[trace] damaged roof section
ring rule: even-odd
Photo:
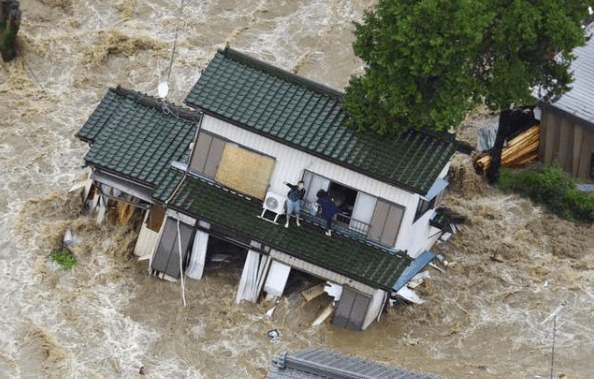
[[[341,108],[340,103],[344,94],[262,62],[228,48],[223,51],[219,51],[197,82],[186,99],[186,104],[203,110],[238,126],[375,178],[423,195],[427,193],[457,148],[453,134],[411,130],[397,136],[387,135],[381,136],[372,131],[359,132],[345,124],[347,115]]]
[[[189,153],[188,148],[193,138],[201,116],[200,112],[185,110],[145,95],[119,87],[115,89],[110,88],[104,98],[76,136],[82,140],[90,143],[91,147],[85,158],[86,164],[139,181],[152,187],[161,181],[172,161],[182,161],[188,158]]]
[[[265,379],[319,379],[323,378],[342,379],[441,379],[438,376],[415,372],[381,364],[318,348],[312,348],[293,354],[282,353],[273,362]]]
[[[160,186],[154,191],[153,198],[164,203],[168,199],[168,207],[208,222],[229,228],[251,240],[257,241],[287,254],[307,261],[374,287],[388,290],[392,288],[402,273],[413,260],[404,253],[394,253],[361,242],[357,240],[336,236],[329,238],[316,228],[304,227],[287,229],[275,227],[268,222],[257,217],[261,211],[261,203],[242,197],[215,183],[205,179],[188,176],[183,180],[178,190],[174,190],[182,177],[181,173],[170,172]]]

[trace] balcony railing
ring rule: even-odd
[[[332,224],[332,230],[337,231],[343,234],[359,239],[365,239],[369,230],[370,225],[362,221],[353,218],[343,213],[338,213],[333,217]],[[315,207],[308,202],[304,202],[301,213],[304,218],[309,221],[320,225],[324,227],[326,226],[326,220],[315,211]]]

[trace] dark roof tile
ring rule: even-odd
[[[173,192],[183,175],[170,169],[152,195],[157,200],[163,202],[169,199],[168,206],[209,222],[225,226],[252,239],[257,240],[274,248],[357,280],[377,288],[391,289],[401,274],[413,260],[404,253],[389,252],[352,239],[345,238],[337,235],[331,238],[326,237],[321,231],[306,227],[286,229],[281,226],[273,226],[268,222],[257,217],[261,211],[261,204],[233,194],[229,190],[205,180],[189,176],[185,179],[177,192],[172,196]]]
[[[218,52],[186,98],[186,103],[228,120],[239,126],[299,149],[305,150],[326,159],[376,178],[421,194],[427,192],[456,149],[454,135],[421,131],[409,131],[397,136],[386,135],[380,136],[371,131],[358,132],[345,124],[347,114],[339,107],[344,94],[297,76],[233,50],[227,49]]]
[[[166,114],[162,112],[163,103],[142,94],[119,88],[109,90],[98,106],[78,133],[77,137],[90,143],[91,147],[85,157],[86,164],[95,165],[113,171],[153,186],[160,181],[172,161],[180,161],[187,156],[187,151],[196,130],[196,122],[200,118],[198,113],[167,105],[171,112]]]

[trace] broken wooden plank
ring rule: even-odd
[[[334,302],[330,302],[323,310],[320,314],[314,321],[312,324],[313,327],[321,325],[333,312],[334,310]]]
[[[524,161],[529,162],[535,158],[525,159],[526,156],[532,156],[532,154],[538,150],[540,142],[540,125],[536,125],[522,132],[508,142],[507,146],[502,149],[501,158],[501,167],[515,167],[521,164],[520,162]],[[475,170],[478,174],[483,174],[490,168],[491,160],[491,153],[483,153],[474,158],[473,163]]]
[[[325,292],[324,290],[326,283],[321,283],[317,285],[309,288],[301,292],[301,294],[306,301],[307,302],[308,302],[321,295]]]

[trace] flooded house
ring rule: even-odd
[[[413,130],[397,135],[379,135],[370,131],[359,132],[346,123],[347,115],[339,106],[344,94],[228,48],[218,52],[188,94],[185,107],[179,107],[160,99],[119,88],[110,90],[77,136],[91,144],[84,162],[92,168],[91,178],[100,207],[102,199],[123,200],[140,208],[144,217],[134,254],[149,259],[150,273],[163,278],[202,278],[212,242],[221,241],[242,251],[243,267],[236,296],[237,303],[282,296],[291,272],[300,272],[319,279],[335,301],[333,324],[350,329],[365,329],[379,317],[388,300],[398,296],[399,291],[436,256],[428,250],[443,232],[436,208],[447,185],[446,178],[451,158],[457,147],[453,134]],[[305,193],[301,202],[301,226],[292,222],[285,228],[285,205],[289,188],[286,184],[303,182]],[[324,233],[325,221],[318,213],[316,205],[320,190],[330,194],[339,212],[333,217],[331,237]]]

